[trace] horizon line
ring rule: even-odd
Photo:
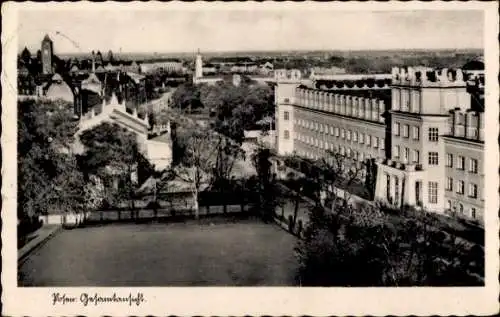
[[[209,50],[205,51],[201,50],[201,55],[206,54],[236,53],[263,53],[304,52],[320,52],[324,53],[351,52],[365,52],[372,51],[370,52],[399,51],[459,51],[470,50],[479,50],[484,52],[484,48],[474,47],[466,47],[462,48],[398,48],[376,49],[368,49],[370,48],[362,49],[357,48],[355,49],[334,49],[330,50],[326,49],[280,49],[246,50],[240,50],[212,51]],[[113,54],[156,54],[197,54],[197,48],[192,51],[117,51],[111,50]],[[57,55],[68,55],[91,54],[92,49],[88,52],[62,52],[54,53]],[[103,50],[100,54],[108,53],[110,50]],[[19,53],[27,47],[27,45],[19,50]]]

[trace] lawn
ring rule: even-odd
[[[294,255],[295,238],[276,226],[262,223],[257,220],[240,220],[234,222],[211,220],[200,223],[196,222],[165,224],[119,224],[82,228],[63,231],[29,257],[19,269],[18,278],[20,286],[280,286],[293,285],[297,262]]]

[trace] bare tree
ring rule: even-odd
[[[213,171],[215,166],[216,148],[213,147],[213,135],[202,130],[192,130],[186,135],[184,135],[186,144],[186,150],[182,161],[173,170],[177,178],[189,184],[190,190],[192,194],[193,204],[196,219],[199,219],[199,209],[198,200],[200,191],[205,187],[207,187],[211,179],[211,171]]]
[[[319,191],[318,196],[320,204],[325,208],[326,198],[331,199],[331,210],[333,210],[338,202],[338,192],[337,188],[344,187],[345,189],[342,199],[345,203],[349,203],[351,196],[349,188],[354,182],[360,179],[365,168],[364,163],[357,160],[356,158],[345,155],[335,150],[328,150],[325,156],[313,163],[313,168],[318,169],[309,175],[315,178],[314,182],[317,182]]]
[[[236,161],[244,157],[244,152],[239,145],[220,133],[213,133],[213,140],[212,140],[215,152],[215,166],[213,170],[211,182],[211,187],[217,189],[226,189],[229,184],[234,167]]]

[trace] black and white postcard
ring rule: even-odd
[[[2,259],[3,314],[10,316],[231,315],[482,315],[498,313],[499,272],[498,241],[498,159],[498,14],[495,3],[462,2],[424,3],[213,2],[47,3],[20,2],[2,4]]]

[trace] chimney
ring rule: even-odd
[[[93,50],[92,53],[92,73],[95,73],[95,54]]]

